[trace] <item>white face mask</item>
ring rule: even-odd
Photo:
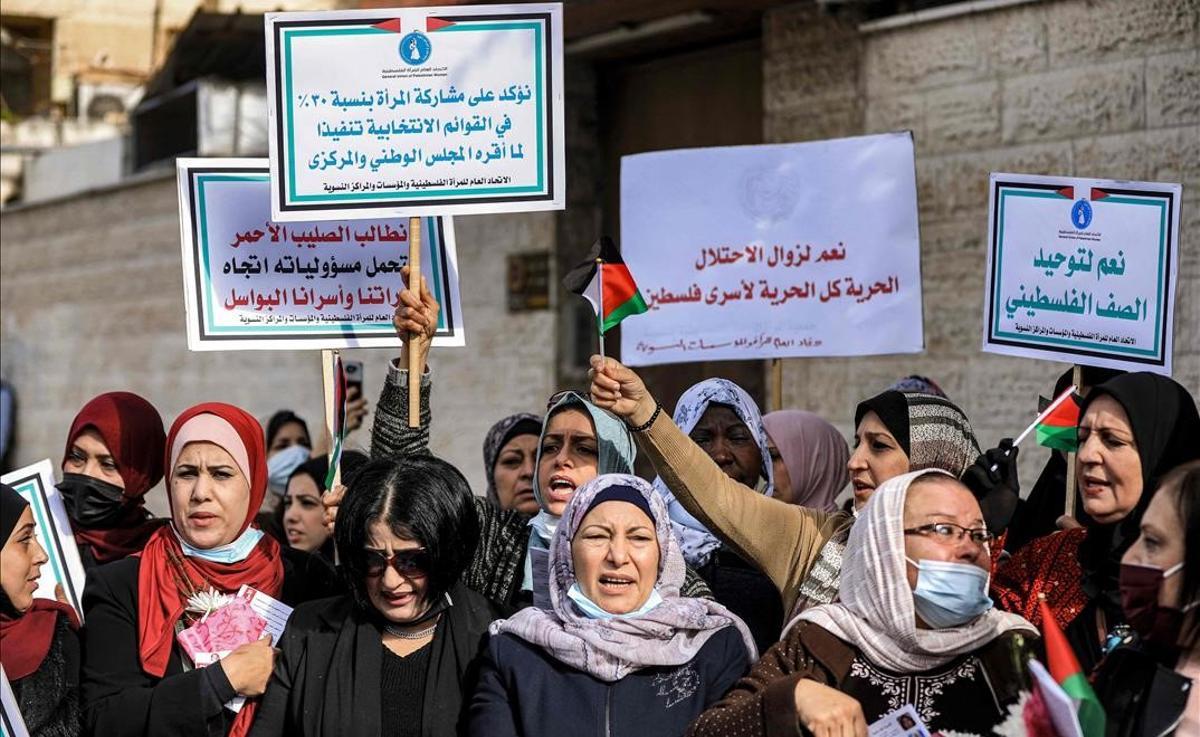
[[[276,494],[281,495],[285,493],[288,481],[292,473],[310,457],[310,450],[305,446],[297,444],[287,447],[272,456],[267,460],[269,489]]]

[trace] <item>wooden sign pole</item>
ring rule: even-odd
[[[421,274],[421,218],[412,216],[409,220],[409,291],[420,300]],[[421,379],[418,352],[412,349],[411,338],[416,336],[411,336],[408,354],[408,364],[409,428],[416,428],[420,426]]]
[[[783,381],[782,358],[773,358],[770,362],[771,386],[771,411],[779,411],[783,409]]]

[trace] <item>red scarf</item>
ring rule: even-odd
[[[169,520],[152,518],[142,506],[139,499],[138,504],[129,506],[112,529],[98,529],[78,528],[74,530],[74,539],[80,547],[88,546],[95,561],[100,564],[122,559],[141,552],[154,532],[166,524]]]
[[[77,630],[80,625],[76,613],[69,605],[43,598],[34,598],[32,606],[20,616],[15,618],[0,613],[0,660],[10,681],[22,679],[36,671],[42,664],[49,652],[60,614],[66,616],[72,629]]]
[[[204,589],[212,586],[224,593],[235,593],[244,584],[278,598],[283,588],[283,569],[279,545],[272,537],[264,536],[245,559],[237,563],[222,564],[185,556],[173,528],[165,526],[158,529],[146,544],[139,563],[138,612],[139,653],[143,671],[160,679],[165,673],[173,645],[175,624],[183,615],[187,599],[186,589]],[[191,419],[202,414],[216,415],[231,424],[243,444],[250,466],[250,486],[247,514],[237,534],[246,530],[261,504],[267,488],[267,472],[263,431],[255,418],[237,407],[220,403],[204,403],[186,410],[175,420],[167,439],[165,452],[169,455],[179,430]],[[234,721],[231,737],[240,737],[248,733],[258,704],[258,700],[248,700]],[[166,457],[169,500],[170,498],[170,472],[175,459]]]
[[[96,561],[102,563],[118,560],[141,551],[153,532],[166,521],[150,519],[143,505],[145,493],[163,478],[163,465],[165,436],[160,415],[148,401],[138,395],[127,392],[109,392],[93,398],[80,411],[74,420],[68,434],[64,458],[70,455],[74,442],[83,431],[90,428],[100,435],[117,465],[117,471],[122,479],[126,506],[123,516],[106,529],[74,528],[76,544],[89,546]]]

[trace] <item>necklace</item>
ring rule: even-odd
[[[408,640],[420,640],[430,636],[435,632],[437,625],[436,620],[433,624],[426,628],[414,631],[403,629],[395,625],[389,624],[384,627],[385,631],[389,634],[401,639]]]

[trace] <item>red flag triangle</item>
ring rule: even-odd
[[[1073,193],[1074,187],[1064,187],[1057,190],[1057,194],[1064,197],[1068,199],[1074,199]]]
[[[433,32],[449,26],[455,25],[453,21],[448,21],[433,17],[428,17],[426,20],[426,28],[427,32]]]
[[[1096,188],[1091,188],[1091,195],[1090,199],[1094,201],[1106,198],[1110,195],[1106,191]]]
[[[401,32],[401,19],[394,19],[392,20],[384,21],[380,23],[373,24],[372,27],[382,30],[397,33]]]

